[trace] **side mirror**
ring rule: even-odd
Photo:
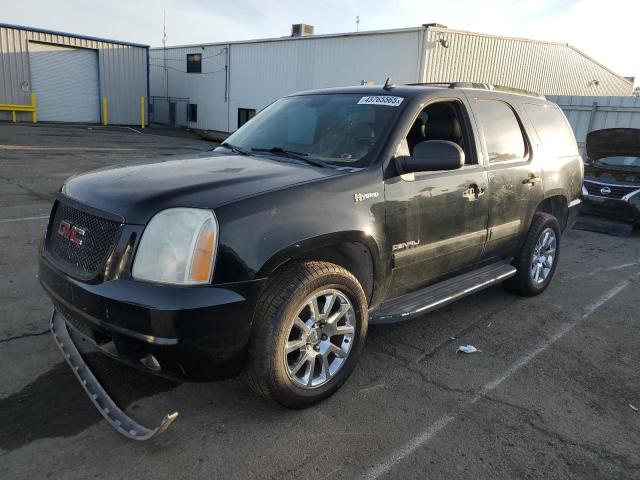
[[[463,150],[456,144],[450,141],[436,140],[431,140],[418,143],[414,148],[412,156],[400,156],[395,158],[395,162],[398,170],[401,175],[410,173],[432,171],[455,170],[463,167],[465,160],[465,155]]]

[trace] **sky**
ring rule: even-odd
[[[636,85],[640,85],[640,0],[634,0],[414,0],[131,0],[31,0],[25,4],[15,0],[0,0],[0,22],[23,25],[159,46],[162,40],[163,12],[166,12],[167,45],[173,45],[287,36],[293,23],[306,23],[314,25],[316,34],[356,31],[356,15],[360,17],[359,31],[412,27],[427,23],[439,23],[455,29],[569,43],[619,74],[636,77]]]

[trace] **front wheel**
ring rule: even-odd
[[[506,288],[526,296],[534,296],[543,292],[551,281],[557,266],[560,250],[560,243],[561,231],[557,220],[554,216],[544,213],[536,213],[522,248],[514,262],[517,271],[516,275],[505,282]]]
[[[249,358],[245,374],[246,381],[254,391],[263,396],[272,398],[282,405],[292,408],[304,408],[325,399],[336,391],[346,381],[356,364],[364,344],[367,329],[368,309],[365,294],[357,279],[344,268],[327,262],[306,262],[285,269],[269,281],[269,285],[258,303],[249,350]]]

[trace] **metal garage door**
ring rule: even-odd
[[[97,51],[88,49],[74,48],[30,42],[29,50],[32,90],[37,94],[37,112],[39,120],[44,121],[77,122],[98,123],[100,118],[99,103],[98,58]]]

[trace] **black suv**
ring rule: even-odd
[[[480,84],[450,84],[326,89],[287,96],[271,104],[207,157],[84,173],[65,181],[54,204],[40,257],[40,280],[55,305],[51,328],[68,357],[75,349],[68,333],[82,335],[111,357],[151,372],[179,379],[220,379],[242,373],[254,390],[291,408],[305,407],[332,395],[353,371],[364,346],[368,325],[417,318],[429,311],[500,282],[525,295],[537,295],[547,287],[557,266],[562,232],[572,224],[579,209],[584,169],[573,134],[560,108],[539,96]],[[75,370],[93,397],[98,386],[88,387],[82,360],[71,355]]]

